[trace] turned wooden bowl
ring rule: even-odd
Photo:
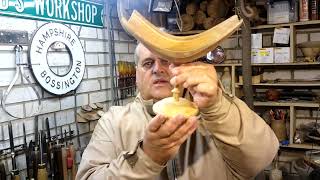
[[[197,115],[199,111],[197,106],[192,102],[184,98],[179,97],[179,101],[176,101],[173,97],[169,97],[156,102],[153,106],[153,110],[156,114],[160,114],[169,117],[174,117],[178,115],[182,115],[187,118],[192,117],[190,116],[195,116]]]

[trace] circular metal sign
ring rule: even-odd
[[[31,44],[29,48],[29,58],[33,74],[36,79],[43,88],[47,91],[54,94],[58,95],[62,95],[67,93],[77,88],[81,81],[83,77],[85,69],[85,57],[83,48],[80,40],[73,30],[66,26],[62,24],[56,23],[47,23],[40,27],[34,35]],[[62,76],[54,73],[50,68],[47,59],[47,54],[50,46],[57,42],[60,42],[64,44],[71,55],[71,66],[66,74]]]

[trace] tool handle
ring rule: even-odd
[[[21,179],[19,175],[14,175],[13,177],[12,175],[12,180],[20,180]]]
[[[63,174],[64,180],[67,180],[68,179],[68,175],[67,162],[67,148],[62,148],[61,150],[62,158],[62,162]]]
[[[20,180],[20,178],[19,171],[15,169],[16,170],[12,170],[11,173],[11,179],[14,180]]]
[[[35,146],[36,147],[38,147],[39,143],[39,133],[38,135],[39,131],[38,126],[39,121],[39,117],[37,116],[35,116],[34,125],[35,129],[34,127],[34,134],[35,142],[34,140]]]
[[[63,166],[62,164],[64,159],[62,158],[61,147],[55,146],[54,149],[54,158],[56,159],[54,159],[56,163],[53,165],[55,165],[53,171],[54,169],[55,175],[55,180],[62,180],[63,178]]]
[[[46,165],[44,164],[39,164],[38,169],[38,171],[37,176],[38,180],[48,180],[48,173],[46,167]]]
[[[33,175],[36,180],[37,178],[37,173],[38,175],[37,171],[39,162],[39,151],[36,149],[34,152],[33,150],[32,157],[33,171]]]
[[[55,168],[54,163],[57,163],[53,161],[56,161],[53,159],[55,159],[54,155],[55,156],[52,142],[48,142],[47,147],[48,150],[47,155],[48,162],[50,169],[52,178],[53,176],[54,178],[56,171],[53,169]]]
[[[3,163],[0,163],[0,179],[3,180],[1,179],[5,180],[6,178],[6,174],[5,167]]]
[[[76,163],[75,156],[76,158],[76,153],[74,145],[70,145],[69,147],[71,156],[73,161],[71,162],[73,162],[72,167],[72,179],[75,179],[77,171]]]

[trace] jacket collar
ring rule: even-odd
[[[153,111],[152,109],[154,102],[154,100],[152,99],[148,100],[144,100],[139,92],[136,98],[136,102],[137,101],[143,104],[146,110],[152,117],[156,115]]]

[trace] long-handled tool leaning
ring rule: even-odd
[[[26,132],[25,125],[23,122],[23,150],[25,154],[26,162],[27,171],[27,175],[26,179],[29,180],[33,180],[32,164],[31,163],[31,153],[29,148],[28,147],[26,136]]]
[[[67,165],[69,177],[72,180],[74,180],[76,176],[77,168],[76,170],[75,153],[76,153],[74,145],[72,140],[73,130],[72,132],[71,127],[69,123],[69,142],[67,150]]]
[[[43,145],[44,135],[43,131],[41,130],[39,134],[39,141],[40,157],[40,163],[38,165],[37,176],[38,180],[48,180],[48,174],[46,166],[46,164],[43,159],[44,157]]]
[[[10,144],[11,156],[12,163],[11,178],[13,180],[20,180],[19,170],[17,169],[16,160],[16,156],[14,146],[14,141],[13,137],[12,126],[11,122],[8,123],[9,137]]]
[[[1,139],[0,143],[1,147],[0,154],[0,180],[5,180],[6,178],[6,167],[4,162],[6,159],[5,154],[2,148],[3,148],[4,134],[4,130],[2,124],[1,127]]]
[[[45,120],[46,129],[47,133],[47,145],[46,143],[47,147],[47,155],[48,163],[50,168],[51,176],[52,179],[55,179],[55,175],[56,171],[54,169],[55,165],[53,149],[54,147],[54,141],[53,143],[50,131],[50,127],[49,120],[47,117]]]
[[[1,158],[0,165],[0,178],[1,180],[5,180],[6,178],[6,173],[5,164],[2,162],[4,157],[3,156],[3,152],[1,149],[0,154],[0,160]]]

